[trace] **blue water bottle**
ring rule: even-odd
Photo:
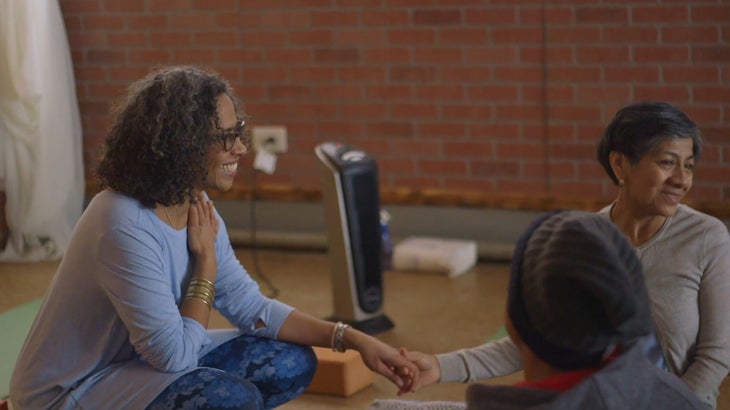
[[[388,226],[391,216],[386,210],[381,209],[380,212],[381,239],[382,247],[382,270],[391,270],[393,267],[393,246],[392,239],[389,232]]]

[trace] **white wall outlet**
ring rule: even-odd
[[[254,126],[252,129],[252,144],[254,151],[266,150],[272,153],[280,154],[286,152],[288,148],[287,137],[287,128],[284,126]]]

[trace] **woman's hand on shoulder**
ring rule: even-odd
[[[216,273],[217,265],[215,247],[215,240],[217,236],[219,228],[219,222],[216,217],[215,210],[212,201],[208,200],[202,190],[199,195],[198,200],[190,204],[188,218],[188,243],[189,249],[195,259],[195,263],[203,263],[213,270],[204,269],[208,272]]]

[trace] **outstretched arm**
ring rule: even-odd
[[[410,386],[418,380],[418,367],[406,358],[399,355],[398,350],[373,337],[353,328],[347,328],[344,333],[344,347],[358,351],[367,367],[387,378],[401,389],[410,390]],[[277,338],[281,340],[307,345],[323,347],[332,347],[332,337],[335,327],[334,323],[322,320],[300,311],[294,310],[284,322],[278,333]]]

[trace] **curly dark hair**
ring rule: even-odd
[[[222,94],[229,95],[238,113],[238,104],[228,83],[217,73],[190,66],[174,66],[160,68],[129,86],[127,95],[115,107],[116,118],[106,139],[106,149],[96,171],[102,189],[109,188],[139,200],[145,207],[154,207],[157,203],[165,206],[181,204],[188,200],[195,200],[195,189],[201,186],[207,178],[207,152],[210,145],[217,142],[215,130],[221,130],[217,109],[217,99]]]

